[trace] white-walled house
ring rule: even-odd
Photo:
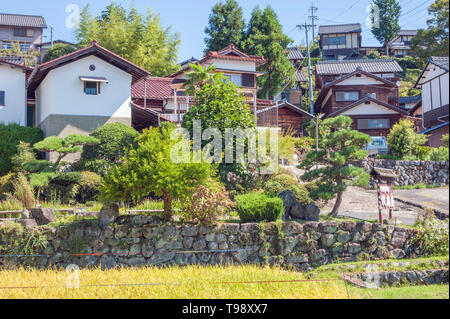
[[[417,81],[415,87],[422,89],[422,102],[421,100],[423,128],[427,128],[422,133],[430,135],[429,140],[429,146],[436,147],[443,145],[441,141],[442,135],[449,133],[449,57],[431,57],[428,61]]]
[[[147,71],[139,67],[98,45],[94,40],[90,46],[40,65],[35,68],[28,81],[28,97],[35,100],[34,121],[43,131],[45,136],[55,135],[63,137],[73,133],[87,134],[104,124],[114,122],[121,122],[131,126],[132,122],[131,89],[132,84],[149,75]]]
[[[16,123],[25,126],[26,124],[26,118],[27,108],[26,99],[27,95],[26,90],[26,79],[33,69],[17,63],[4,59],[0,58],[0,123],[5,124]]]

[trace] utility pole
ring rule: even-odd
[[[311,12],[311,16],[308,17],[311,18],[312,32],[312,39],[314,42],[315,38],[315,21],[319,19],[318,18],[314,13],[316,11],[317,13],[318,8],[313,5],[315,4],[311,4],[311,7],[309,9]]]

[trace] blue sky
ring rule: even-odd
[[[283,30],[297,43],[304,41],[304,31],[300,31],[294,27],[307,21],[310,14],[308,10],[312,3],[318,8],[317,15],[319,19],[316,24],[333,24],[358,22],[362,24],[363,31],[362,35],[363,46],[374,46],[379,44],[365,24],[367,15],[366,8],[371,0],[279,0],[275,1],[257,0],[238,0],[244,11],[244,18],[248,21],[254,7],[258,5],[262,8],[269,4],[276,11],[283,26]],[[200,57],[204,48],[204,29],[208,22],[208,17],[212,7],[218,0],[129,0],[115,0],[128,9],[132,3],[141,13],[145,13],[148,6],[153,12],[159,13],[162,25],[166,27],[171,26],[173,32],[179,33],[182,41],[179,54],[179,61],[195,56]],[[48,25],[55,27],[54,38],[73,42],[73,30],[66,27],[66,18],[70,14],[66,12],[66,7],[72,3],[82,8],[89,2],[93,14],[98,15],[112,0],[41,0],[37,1],[25,0],[17,0],[11,1],[1,0],[0,12],[40,15],[44,16]],[[409,29],[422,28],[426,26],[427,8],[434,0],[399,0],[402,10],[400,21],[402,28]],[[46,42],[50,40],[50,33],[48,28],[44,33]]]

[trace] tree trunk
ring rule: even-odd
[[[337,196],[336,201],[332,210],[330,214],[328,215],[331,216],[335,217],[337,216],[339,212],[339,208],[342,202],[342,198],[343,192],[338,192]]]
[[[171,221],[172,215],[172,199],[171,197],[167,192],[163,193],[164,209],[163,219],[166,221]]]

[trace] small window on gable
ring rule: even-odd
[[[5,91],[0,91],[0,106],[4,106],[5,104]]]
[[[84,84],[84,93],[87,95],[96,95],[100,94],[100,82],[89,81],[85,81]]]
[[[350,91],[348,92],[336,92],[336,100],[337,102],[342,101],[355,101],[359,99],[359,92],[357,91]]]

